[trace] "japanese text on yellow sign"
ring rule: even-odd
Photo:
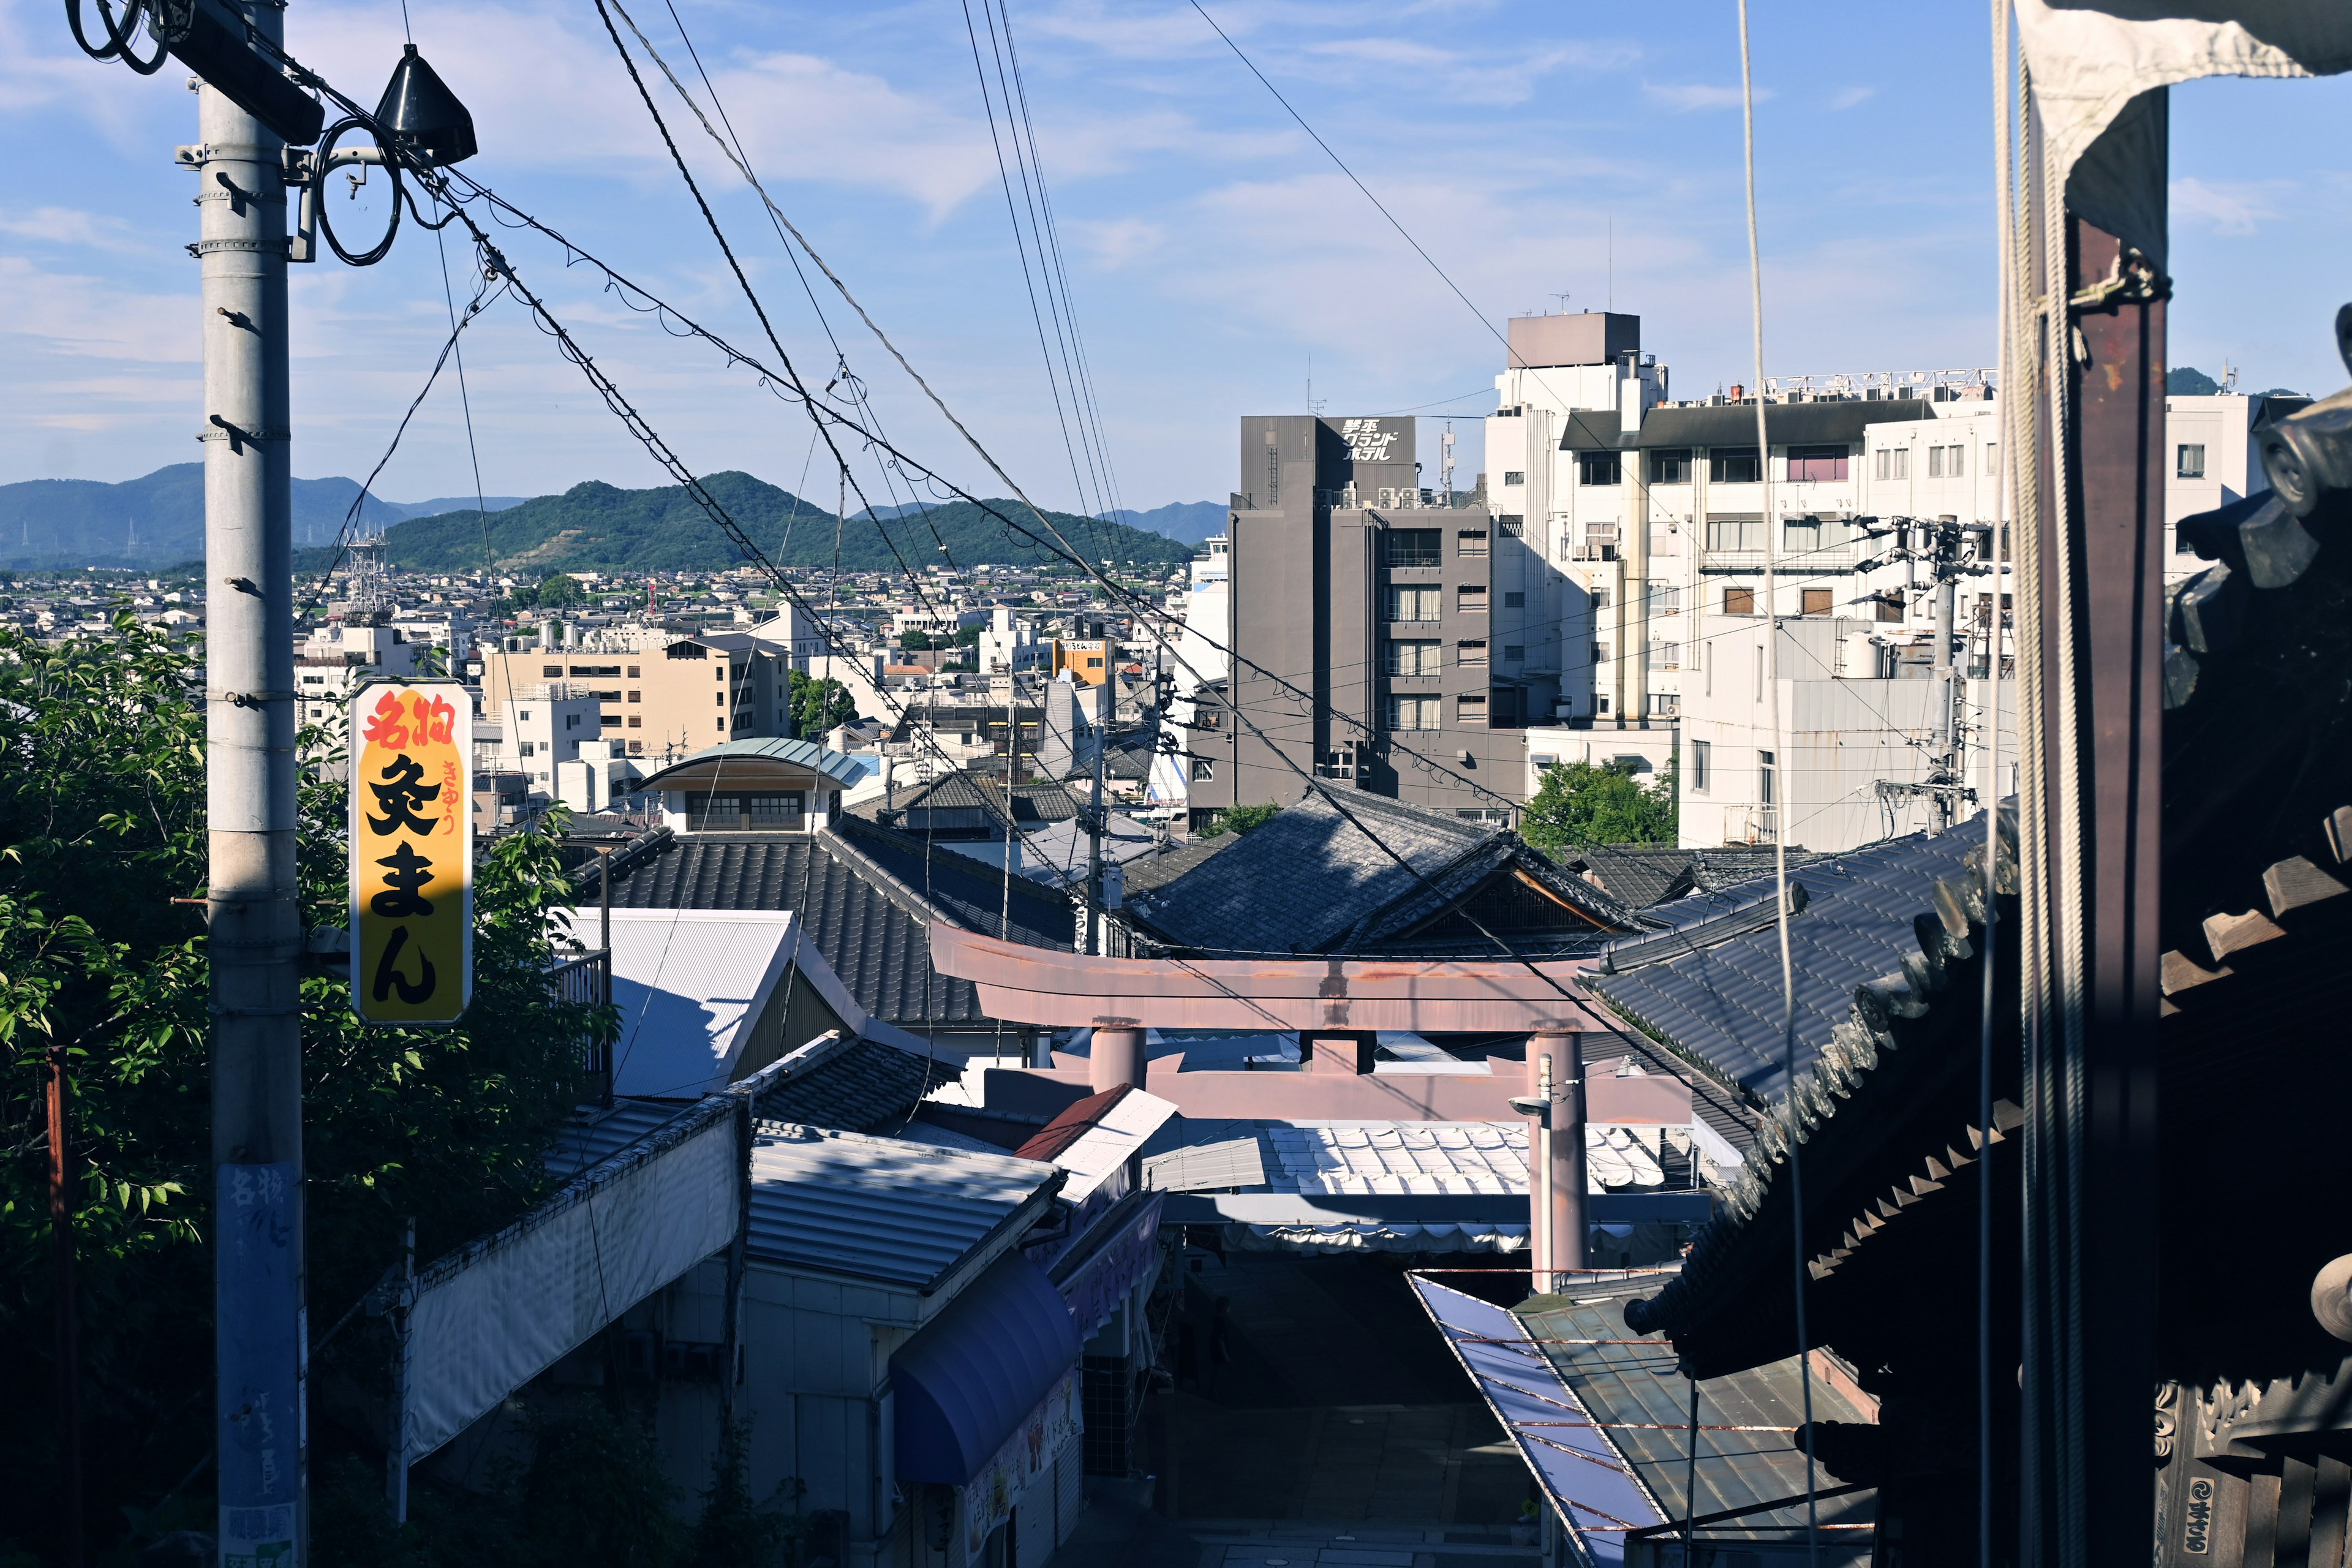
[[[471,746],[469,698],[456,682],[423,681],[363,686],[352,707],[351,869],[352,1005],[370,1023],[415,1025],[455,1022],[471,999],[472,838],[467,771]]]

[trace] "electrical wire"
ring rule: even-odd
[[[1791,1282],[1802,1405],[1809,1562],[1820,1568],[1818,1482],[1811,1394],[1811,1347],[1806,1309],[1808,1264],[1801,1154],[1802,1139],[1796,1114],[1796,1008],[1787,864],[1787,836],[1776,819],[1774,826],[1776,920],[1782,997],[1782,1058],[1790,1118],[1788,1152],[1793,1274]],[[1755,404],[1759,452],[1769,455],[1764,377],[1763,305],[1755,172],[1754,101],[1748,0],[1738,0],[1738,18],[1741,68],[1743,146],[1755,373],[1759,390]],[[1780,631],[1777,594],[1778,542],[1767,527],[1764,581],[1770,720],[1776,766],[1787,749],[1779,678]],[[1759,464],[1765,517],[1772,518],[1770,464]]]

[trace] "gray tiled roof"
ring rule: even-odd
[[[1672,943],[1653,936],[1621,943],[1611,954],[1637,952],[1644,961],[1587,975],[1587,984],[1622,1016],[1768,1101],[1787,1092],[1781,1050],[1782,1007],[1778,936],[1772,915],[1775,881],[1768,875],[1717,893],[1697,895],[1649,911],[1691,917],[1675,922],[1690,940]],[[1816,861],[1792,879],[1804,888],[1809,902],[1790,924],[1796,997],[1796,1066],[1804,1072],[1851,1012],[1855,987],[1901,969],[1906,956],[1919,951],[1914,920],[1932,910],[1935,884],[1959,872],[1969,849],[1981,841],[1981,830],[1906,837]]]
[[[1626,929],[1632,918],[1613,898],[1559,868],[1508,831],[1444,816],[1366,793],[1348,795],[1346,816],[1313,792],[1219,852],[1130,903],[1145,924],[1174,943],[1198,951],[1270,953],[1352,952],[1411,931],[1507,866],[1524,870],[1605,928]]]
[[[929,963],[927,926],[932,913],[995,934],[1002,895],[999,883],[983,879],[988,868],[937,850],[930,872],[932,897],[927,904],[919,889],[926,871],[919,844],[909,866],[893,866],[848,837],[830,833],[809,837],[747,834],[656,835],[614,857],[612,901],[618,908],[799,910],[821,954],[870,1016],[908,1029],[991,1024],[971,983],[936,974]],[[1055,925],[1033,931],[1024,922],[1038,916],[1038,901],[1015,897],[1013,939],[1037,945],[1069,944],[1070,928],[1065,905],[1048,907]],[[579,897],[583,910],[593,910],[597,899],[595,868],[591,867]]]
[[[898,1133],[929,1089],[942,1078],[954,1076],[956,1068],[888,1044],[858,1038],[803,1073],[793,1075],[760,1100],[759,1113],[763,1119],[863,1132]]]

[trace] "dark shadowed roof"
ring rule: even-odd
[[[1644,414],[1640,429],[1630,443],[1622,440],[1620,414],[1612,411],[1576,411],[1568,416],[1559,447],[1564,450],[1615,449],[1627,445],[1641,448],[1695,447],[1753,447],[1756,442],[1753,404],[1691,408],[1654,408]],[[1767,434],[1771,444],[1854,443],[1871,423],[1934,419],[1934,405],[1927,399],[1767,405]]]
[[[1684,895],[1694,889],[1693,851],[1667,845],[1601,845],[1554,850],[1554,856],[1564,868],[1600,886],[1630,908],[1641,910]]]
[[[1784,1094],[1779,942],[1773,912],[1774,881],[1769,874],[1720,892],[1676,900],[1650,911],[1654,917],[1687,916],[1673,922],[1683,940],[1653,934],[1617,943],[1585,984],[1622,1016],[1768,1101]],[[1796,1062],[1802,1074],[1851,1012],[1855,987],[1902,969],[1905,957],[1919,950],[1914,921],[1934,907],[1935,884],[1958,873],[1983,831],[1964,826],[1937,837],[1913,836],[1813,862],[1791,879],[1805,889],[1806,906],[1790,923],[1796,994]]]
[[[1501,873],[1582,935],[1631,930],[1635,921],[1618,900],[1551,863],[1508,830],[1438,814],[1372,795],[1350,794],[1345,816],[1318,794],[1310,794],[1236,841],[1129,903],[1141,923],[1166,941],[1194,951],[1267,953],[1361,952],[1370,944],[1410,937]]]
[[[841,1130],[896,1135],[925,1093],[943,1077],[952,1077],[956,1069],[892,1044],[856,1038],[814,1066],[792,1076],[760,1100],[758,1110],[763,1119]]]

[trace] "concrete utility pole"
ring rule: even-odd
[[[1954,744],[1957,695],[1953,653],[1958,544],[1958,518],[1941,518],[1935,532],[1933,557],[1936,577],[1934,616],[1934,678],[1938,691],[1935,736],[1936,760],[1943,783],[1956,785],[1961,777]],[[1949,827],[1957,816],[1956,791],[1945,788],[1933,796],[1935,816],[1938,832]]]
[[[1573,1032],[1546,1032],[1536,1036],[1546,1062],[1555,1065],[1549,1086],[1547,1190],[1549,1267],[1557,1273],[1584,1270],[1590,1267],[1590,1229],[1587,1217],[1586,1093],[1580,1034]]]
[[[1115,700],[1114,676],[1108,673],[1109,658],[1106,657],[1106,681],[1095,689],[1094,748],[1088,821],[1089,853],[1088,896],[1085,952],[1091,956],[1099,953],[1101,936],[1100,912],[1104,900],[1102,844],[1108,731]]]
[[[305,943],[295,900],[295,787],[286,205],[281,140],[212,86],[199,89],[200,144],[181,155],[198,173],[204,345],[207,658],[208,950],[211,967],[213,1146],[215,1183],[216,1421],[220,1561],[298,1566],[307,1555],[299,960]],[[282,8],[257,5],[249,13],[253,27],[281,43]]]

